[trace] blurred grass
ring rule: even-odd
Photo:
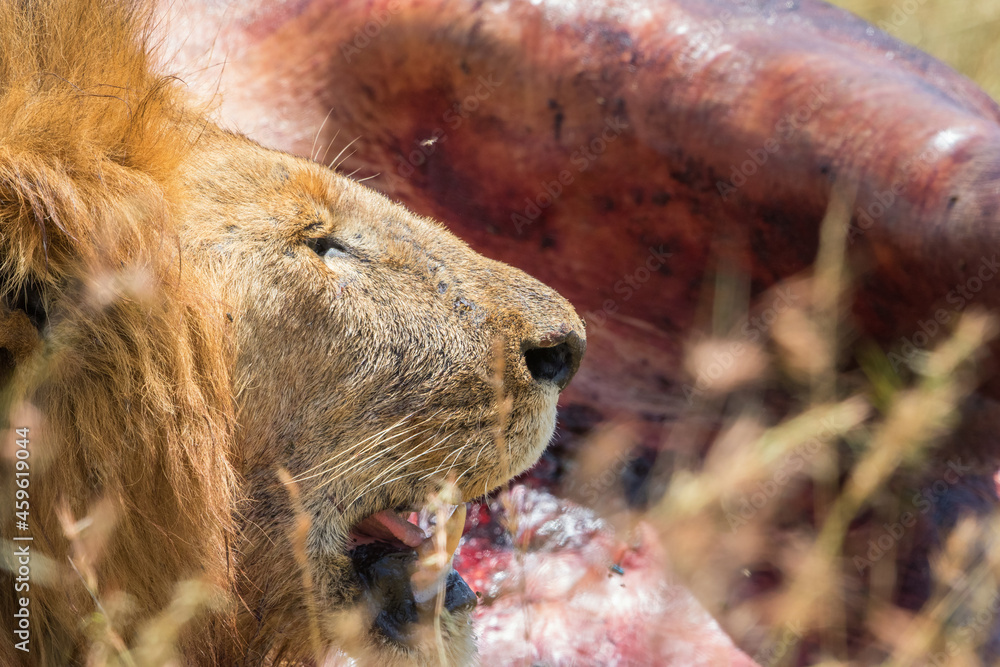
[[[1000,6],[1000,0],[832,0],[834,4],[849,10],[878,26],[895,37],[925,50],[975,81],[996,100],[1000,100]]]
[[[762,665],[856,665],[966,667],[995,663],[996,649],[987,646],[997,631],[1000,542],[993,539],[1000,517],[960,510],[959,528],[934,535],[937,516],[920,526],[904,517],[917,514],[913,493],[949,479],[940,462],[951,446],[961,404],[975,388],[983,343],[997,335],[993,317],[967,312],[949,339],[941,344],[906,378],[859,377],[839,361],[852,354],[851,346],[837,339],[839,304],[852,297],[841,254],[850,193],[841,193],[828,212],[817,263],[808,281],[809,303],[782,313],[774,324],[769,374],[789,391],[795,408],[777,419],[764,402],[749,404],[724,421],[704,463],[675,472],[665,495],[646,517],[658,527],[674,571],[739,644]],[[728,388],[704,402],[693,404],[687,419],[706,419],[737,383],[720,383]],[[914,567],[925,572],[926,593],[915,592],[906,572]],[[740,593],[739,581],[761,573],[772,582]],[[769,383],[763,375],[758,383],[747,382],[751,394]],[[901,599],[900,594],[918,593],[919,601]]]

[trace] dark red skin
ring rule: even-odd
[[[748,275],[752,298],[812,265],[834,180],[857,188],[854,218],[847,232],[850,261],[859,275],[854,310],[856,329],[891,351],[908,342],[927,349],[942,341],[947,325],[920,337],[939,309],[951,325],[959,312],[1000,305],[1000,280],[974,281],[1000,239],[1000,108],[974,84],[927,55],[888,36],[848,13],[817,1],[642,0],[601,2],[512,0],[504,6],[470,0],[296,0],[212,13],[191,0],[173,3],[167,52],[198,94],[222,90],[220,116],[266,145],[328,161],[354,139],[341,166],[396,199],[443,222],[482,253],[524,269],[565,294],[588,320],[588,356],[563,401],[564,428],[582,433],[601,420],[639,421],[646,442],[668,438],[675,418],[685,410],[684,345],[704,323],[717,266]],[[980,452],[992,455],[996,420],[991,403],[970,423]],[[565,171],[561,195],[531,223],[517,218]],[[672,254],[630,295],[623,283],[650,259],[650,247]],[[719,185],[761,150],[768,160],[724,198]],[[599,138],[609,122],[622,129],[595,160],[574,161],[581,147]],[[475,98],[478,106],[465,117],[450,115],[455,105]],[[800,111],[799,129],[787,134],[781,120]],[[996,396],[1000,383],[988,375],[984,395]],[[742,334],[737,323],[737,339],[752,343],[757,326]],[[374,38],[353,42],[367,24]],[[197,73],[208,61],[227,64]]]

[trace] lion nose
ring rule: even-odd
[[[535,344],[526,344],[524,354],[525,361],[530,374],[537,383],[553,383],[562,391],[568,384],[577,371],[586,348],[586,341],[573,330],[556,332],[544,337]]]

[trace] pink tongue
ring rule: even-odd
[[[395,539],[410,547],[417,547],[426,537],[423,531],[417,526],[407,521],[391,510],[385,510],[368,517],[355,526],[354,531],[363,535],[383,540]]]

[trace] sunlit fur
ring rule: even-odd
[[[564,299],[518,270],[483,258],[443,229],[320,165],[266,149],[217,127],[183,104],[183,84],[151,72],[147,12],[128,4],[46,0],[0,6],[0,323],[0,343],[12,368],[2,376],[4,428],[31,426],[32,650],[29,661],[61,665],[88,655],[96,633],[132,646],[152,618],[161,620],[179,582],[195,578],[221,594],[195,616],[181,618],[177,645],[186,665],[306,660],[337,646],[377,664],[439,664],[438,646],[454,664],[473,659],[468,618],[442,618],[443,644],[425,623],[415,653],[381,646],[357,600],[360,588],[343,548],[349,526],[377,510],[421,505],[445,480],[454,480],[467,500],[503,483],[535,461],[553,432],[557,387],[533,380],[522,357],[525,348],[572,330],[582,337],[583,325]],[[25,291],[39,294],[47,320],[37,333],[17,296]],[[1,452],[3,508],[14,494],[10,431]],[[0,615],[9,620],[15,606],[12,577],[5,568],[0,578]],[[313,241],[334,238],[345,252],[322,258]],[[296,558],[295,525],[303,526],[306,575]],[[0,637],[0,663],[13,662],[13,636]],[[8,511],[1,519],[4,540],[18,533]],[[298,504],[277,473],[284,468],[293,479]],[[94,621],[96,611],[112,619],[110,627]]]

